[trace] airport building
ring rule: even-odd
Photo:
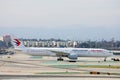
[[[0,41],[3,41],[3,37],[1,35],[0,37]]]
[[[58,41],[52,40],[54,41],[50,40],[52,41],[48,40],[43,40],[37,41],[25,40],[27,41],[22,40],[23,44],[27,47],[77,47],[78,43],[77,41]]]
[[[11,36],[9,35],[4,35],[3,37],[3,41],[4,41],[7,47],[11,44]]]

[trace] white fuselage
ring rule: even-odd
[[[78,56],[76,57],[106,57],[113,56],[113,53],[107,50],[103,49],[89,48],[31,48],[33,47],[28,48],[24,47],[26,48],[16,48],[14,49],[19,50],[27,54],[37,56],[56,56],[60,55],[64,53],[64,55],[74,54]]]

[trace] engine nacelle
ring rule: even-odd
[[[78,58],[77,54],[69,54],[68,57],[70,59],[77,59]]]

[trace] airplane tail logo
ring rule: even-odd
[[[21,42],[17,39],[13,39],[16,40],[13,42],[17,45],[15,46],[20,46]]]
[[[25,46],[23,44],[20,40],[13,36],[11,36],[11,42],[15,49],[16,48],[24,48]]]

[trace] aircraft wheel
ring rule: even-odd
[[[104,60],[106,62],[107,57],[105,57]]]
[[[78,62],[75,60],[71,60],[68,62]]]
[[[61,58],[58,58],[57,61],[63,61],[65,59]]]

